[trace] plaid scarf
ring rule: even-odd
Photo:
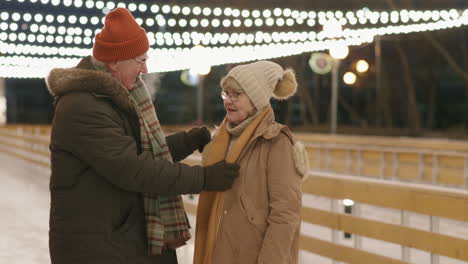
[[[190,225],[184,208],[182,199],[180,195],[170,196],[159,195],[148,193],[143,193],[147,235],[148,255],[159,255],[166,248],[176,248],[182,246],[191,236],[189,231]],[[140,78],[135,88],[130,91],[122,87],[127,92],[129,100],[132,102],[139,118],[139,122],[141,139],[141,147],[143,151],[151,151],[155,160],[160,160],[165,159],[173,162],[162,130],[149,94],[144,82]],[[96,69],[107,72],[107,68],[99,67],[99,64],[92,60]]]
[[[180,195],[172,196],[166,196],[144,193],[144,204],[147,228],[148,248],[150,255],[159,255],[164,247],[175,248],[182,246],[191,236],[189,231],[190,227],[188,219],[184,208],[182,199]],[[129,97],[132,101],[134,105],[139,117],[141,140],[141,146],[143,150],[150,150],[153,154],[154,160],[166,159],[172,161],[168,147],[153,105],[147,89],[144,84],[140,79],[136,87],[129,92]]]

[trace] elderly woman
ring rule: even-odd
[[[298,244],[300,228],[301,194],[300,185],[308,167],[307,156],[302,145],[295,142],[290,130],[285,126],[276,122],[273,111],[269,102],[272,96],[277,99],[287,99],[295,93],[297,85],[294,74],[290,69],[285,71],[277,64],[267,60],[234,67],[221,82],[221,94],[227,114],[211,142],[205,149],[202,163],[206,166],[223,160],[240,165],[240,176],[234,183],[232,189],[225,192],[205,192],[200,195],[197,217],[194,264],[238,264],[262,263],[275,264],[298,263]]]

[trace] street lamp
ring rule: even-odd
[[[330,54],[334,60],[332,72],[332,85],[331,108],[331,133],[335,135],[337,128],[337,119],[338,97],[338,76],[339,66],[342,59],[346,58],[349,52],[348,46],[338,44],[331,47],[329,51]]]
[[[348,85],[353,85],[355,84],[357,80],[357,75],[352,72],[349,72],[345,73],[343,77],[343,81]]]
[[[369,65],[367,61],[363,60],[359,60],[356,64],[356,70],[360,73],[364,73],[368,71],[369,67]]]
[[[5,80],[2,78],[0,78],[0,125],[2,125],[6,124],[6,116],[7,106],[6,95],[5,97],[6,91]]]
[[[191,48],[192,56],[192,65],[190,69],[190,73],[198,75],[197,96],[197,123],[203,123],[203,98],[204,80],[204,76],[210,73],[211,67],[207,61],[208,55],[206,49],[201,45],[197,45]]]

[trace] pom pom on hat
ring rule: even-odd
[[[233,78],[245,92],[256,108],[260,109],[268,104],[272,96],[276,99],[286,99],[292,96],[296,92],[297,84],[293,70],[288,70],[284,71],[282,67],[276,63],[269,61],[259,61],[253,63],[236,66],[229,72],[225,78]],[[220,84],[223,85],[223,80]]]
[[[273,91],[273,98],[281,100],[285,100],[294,95],[297,89],[297,83],[294,72],[292,69],[286,69],[288,70],[284,71],[283,77],[278,83]]]
[[[105,24],[100,33],[95,36],[95,41],[93,49],[93,56],[98,60],[106,62],[124,60],[133,58],[143,54],[149,49],[149,42],[145,30],[141,27],[138,24],[130,12],[124,8],[116,8],[105,16]]]

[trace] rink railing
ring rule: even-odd
[[[329,236],[316,236],[301,233],[301,249],[337,261],[352,263],[407,263],[413,260],[416,254],[414,249],[430,253],[430,264],[444,263],[446,257],[468,262],[468,220],[468,190],[394,181],[395,177],[380,177],[383,179],[373,179],[368,177],[348,176],[345,172],[340,174],[311,170],[309,179],[303,185],[303,195],[326,199],[328,206],[312,207],[305,203],[302,212],[303,224],[309,224],[329,230]],[[2,127],[0,131],[0,151],[25,160],[39,167],[50,168],[49,139],[48,128],[26,127]],[[400,216],[396,220],[369,218],[362,209],[369,206],[394,211]],[[400,246],[399,254],[385,254],[376,250],[370,250],[364,242],[370,239]],[[449,223],[465,230],[463,234],[449,234],[441,229],[441,223]],[[428,227],[416,226],[411,224],[411,213],[429,219]],[[461,148],[437,152],[435,144],[433,150],[438,156],[459,157]],[[342,203],[345,198],[354,201],[351,214],[346,213]],[[377,152],[379,147],[369,145],[366,149],[360,144],[364,156],[366,151]],[[196,214],[196,204],[186,203],[187,212]],[[332,143],[321,142],[320,149],[331,149]],[[186,162],[190,164],[199,163],[199,157],[196,156]],[[352,236],[352,241],[343,241],[342,237],[345,233]],[[328,168],[332,168],[330,158],[326,157]],[[355,166],[348,159],[346,163],[351,167]],[[309,146],[309,153],[313,154],[315,150]],[[346,144],[335,141],[334,146]],[[356,141],[351,141],[357,149]],[[305,140],[302,134],[297,137]],[[393,144],[392,148],[401,148]],[[311,155],[311,161],[317,158]],[[425,152],[421,155],[431,155]]]
[[[354,136],[295,133],[295,137],[305,143],[309,155],[311,168],[318,171],[324,171],[356,176],[362,176],[377,179],[385,179],[427,184],[468,189],[468,142],[462,141],[439,139],[399,138],[368,136]]]
[[[330,198],[330,206],[328,210],[304,207],[302,213],[303,221],[332,229],[331,241],[325,241],[318,238],[307,236],[301,236],[301,244],[304,249],[335,260],[351,263],[404,263],[412,261],[410,248],[430,252],[430,263],[435,264],[439,263],[439,255],[468,262],[468,234],[455,236],[439,233],[440,220],[452,219],[451,225],[468,228],[468,191],[451,189],[385,180],[376,180],[316,172],[304,184],[303,189],[304,193]],[[401,245],[401,253],[398,259],[383,256],[377,251],[372,253],[363,248],[363,238],[369,238]],[[396,209],[400,214],[400,221],[393,223],[387,219],[371,219],[362,214],[359,207],[369,205],[386,208]],[[412,212],[429,217],[429,225],[426,229],[421,226],[410,225],[409,216]],[[337,245],[339,231],[356,235],[352,246]],[[342,213],[341,201],[345,199],[349,199],[354,201],[353,209],[351,214]]]
[[[306,133],[294,133],[296,138],[304,143],[309,154],[311,168],[316,171],[331,172],[356,176],[362,176],[377,179],[385,179],[452,187],[464,189],[468,189],[468,142],[462,141],[438,139],[399,138],[368,136],[331,135]],[[49,140],[50,126],[44,125],[9,125],[0,127],[0,133],[7,131],[12,134]],[[189,128],[183,126],[167,126],[163,128],[168,133]]]

